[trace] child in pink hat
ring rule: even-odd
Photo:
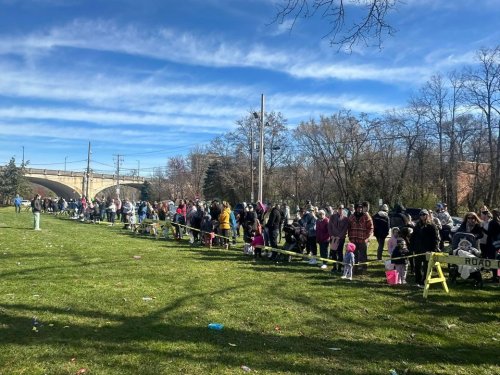
[[[353,267],[355,263],[355,257],[354,252],[356,248],[355,244],[350,242],[346,245],[346,250],[343,261],[344,267],[344,269],[343,276],[340,278],[345,279],[352,280]]]

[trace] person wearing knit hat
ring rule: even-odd
[[[340,278],[345,279],[352,280],[353,267],[355,263],[355,255],[354,253],[356,249],[356,245],[354,243],[350,242],[346,245],[346,250],[343,261],[344,265],[344,269],[343,276]]]

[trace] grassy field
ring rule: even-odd
[[[437,285],[432,286],[428,300],[422,299],[422,290],[410,285],[393,287],[386,284],[382,264],[371,267],[369,273],[350,282],[298,260],[291,263],[273,264],[265,260],[255,262],[241,252],[191,247],[185,241],[177,242],[134,236],[118,227],[85,224],[42,214],[40,233],[33,231],[31,213],[15,215],[13,208],[2,208],[0,214],[0,374],[241,374],[248,367],[251,373],[268,374],[390,374],[391,368],[400,374],[500,374],[500,287],[487,283],[482,290],[474,289],[471,283],[462,281],[447,294]],[[223,331],[210,331],[206,326],[212,322],[224,323]]]

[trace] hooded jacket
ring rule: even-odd
[[[375,237],[380,238],[386,238],[390,231],[390,220],[387,212],[382,210],[373,216],[374,233]]]

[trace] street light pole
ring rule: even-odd
[[[259,160],[258,183],[258,201],[263,202],[263,179],[264,157],[264,103],[265,99],[264,98],[264,94],[261,94],[261,105],[260,122],[260,126],[259,130],[260,134]]]
[[[65,156],[64,163],[64,170],[66,173],[66,164],[67,156]]]

